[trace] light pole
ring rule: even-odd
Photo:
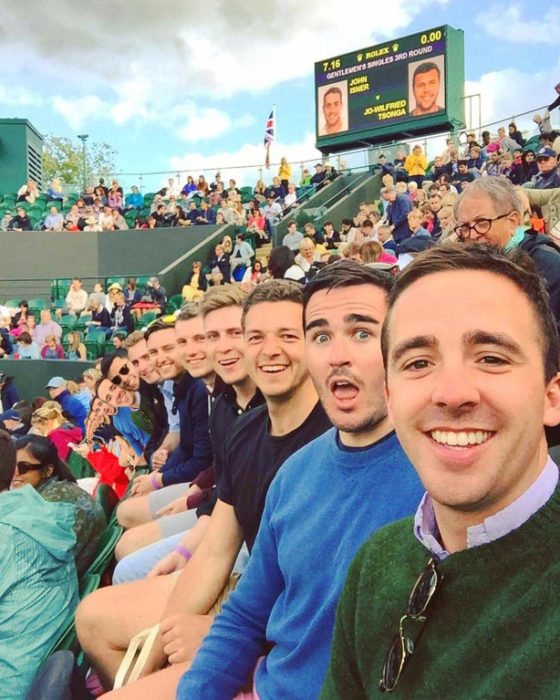
[[[86,142],[89,136],[88,134],[81,134],[76,136],[82,141],[83,170],[83,190],[85,191],[87,184],[87,172],[86,149]]]

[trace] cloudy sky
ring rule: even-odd
[[[19,3],[0,0],[3,21],[0,30],[0,115],[29,119],[40,132],[72,137],[85,131],[95,141],[106,141],[118,150],[117,167],[126,173],[187,170],[196,176],[203,170],[235,166],[263,164],[262,131],[273,102],[277,108],[278,141],[270,154],[275,162],[284,154],[293,162],[315,158],[313,66],[316,61],[445,23],[465,31],[466,93],[481,93],[483,124],[551,103],[560,74],[557,40],[560,30],[560,8],[545,10],[539,18],[528,0],[510,3],[491,0],[345,0],[283,0],[279,3],[268,0],[166,0],[94,0],[90,3],[55,0],[33,4],[32,12]],[[166,180],[164,175],[143,178],[144,190]],[[138,177],[124,175],[121,180],[128,186]],[[234,171],[242,181],[243,171]]]

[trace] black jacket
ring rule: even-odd
[[[560,325],[560,248],[548,237],[529,229],[525,233],[524,237],[519,247],[527,253],[533,260],[540,274],[544,279],[549,296],[549,306],[556,319],[557,325]]]

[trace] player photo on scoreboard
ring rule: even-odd
[[[408,67],[408,105],[411,115],[417,117],[430,115],[444,111],[445,107],[445,65],[444,56],[442,55],[410,63]]]
[[[324,136],[335,134],[348,130],[348,81],[344,80],[324,86],[318,88],[317,96],[318,114],[318,136]]]

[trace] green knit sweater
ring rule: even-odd
[[[444,576],[426,613],[427,620],[415,651],[392,694],[394,698],[444,700],[560,698],[560,490],[559,486],[548,503],[518,529],[491,543],[456,553],[441,562],[439,569]],[[363,546],[351,566],[339,604],[330,664],[321,695],[322,700],[338,699],[381,698],[379,684],[386,653],[406,609],[410,591],[429,558],[429,552],[414,538],[412,517],[381,529]]]

